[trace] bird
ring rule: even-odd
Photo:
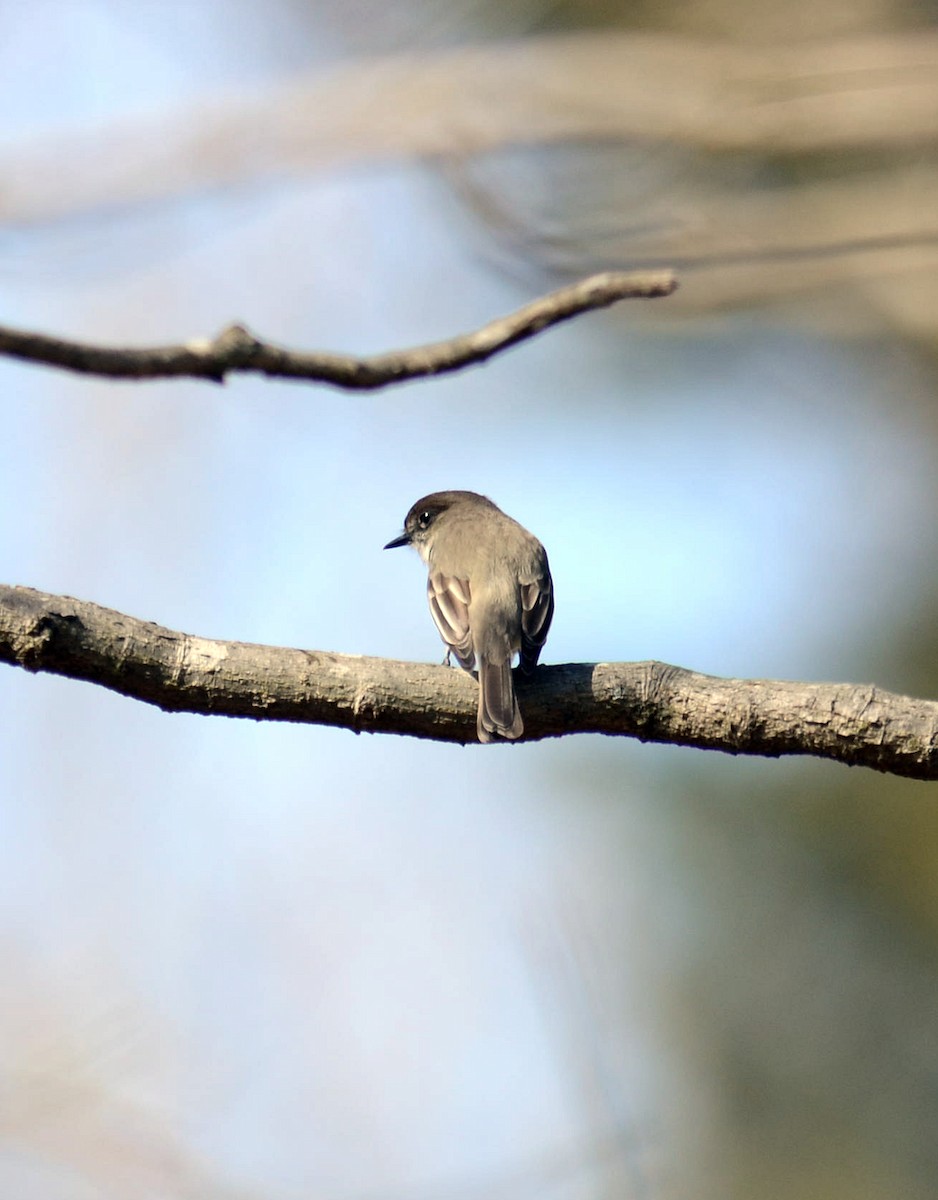
[[[521,738],[524,728],[513,684],[511,662],[517,653],[521,670],[528,675],[534,670],[551,625],[554,606],[553,585],[546,552],[538,539],[484,496],[470,491],[453,490],[431,493],[413,504],[406,516],[402,533],[383,548],[414,546],[428,568],[427,594],[431,615],[447,649],[445,663],[453,653],[460,667],[471,673],[478,669],[479,692],[477,733],[480,743]]]

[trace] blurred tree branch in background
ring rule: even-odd
[[[0,326],[0,355],[86,374],[127,379],[191,377],[223,382],[230,372],[255,372],[271,377],[327,383],[346,389],[371,389],[456,370],[476,364],[553,326],[583,313],[608,306],[626,298],[653,298],[668,296],[678,287],[672,273],[662,271],[630,274],[610,272],[599,274],[537,299],[506,317],[495,319],[472,333],[411,349],[361,358],[333,353],[292,351],[260,340],[239,324],[231,325],[213,339],[194,339],[182,345],[146,348],[117,348],[94,346]]]
[[[260,178],[391,159],[446,156],[455,150],[475,153],[515,144],[600,139],[672,142],[694,150],[787,153],[868,151],[933,145],[938,132],[938,35],[919,32],[760,48],[607,30],[599,34],[565,34],[430,53],[368,58],[253,95],[223,95],[162,118],[132,120],[92,132],[76,130],[23,146],[6,146],[0,158],[0,220],[6,224],[36,222]]]
[[[860,281],[863,301],[887,309],[892,320],[934,333],[938,250],[938,36],[934,31],[823,38],[791,45],[754,45],[607,29],[600,33],[565,33],[444,50],[366,57],[260,91],[217,95],[175,113],[131,119],[90,132],[81,128],[4,147],[0,155],[0,223],[22,227],[264,180],[398,161],[422,160],[442,166],[475,209],[533,265],[580,275],[601,267],[698,266],[708,271],[708,287],[685,290],[677,302],[682,310],[706,310],[800,293],[837,280]],[[506,194],[506,172],[520,155],[525,176],[514,205]],[[567,159],[552,176],[550,158],[571,153],[593,156],[572,171]]]
[[[91,603],[0,584],[0,662],[91,682],[165,710],[328,725],[364,732],[394,733],[459,743],[475,742],[477,686],[466,673],[448,668],[331,653],[213,640],[180,633]],[[587,731],[741,754],[773,756],[807,754],[919,779],[938,779],[938,703],[902,697],[870,686],[722,679],[655,662],[558,665],[538,668],[531,680],[519,679],[527,741]]]

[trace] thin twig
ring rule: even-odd
[[[182,345],[145,348],[114,348],[71,341],[0,326],[0,355],[85,374],[136,380],[191,376],[223,383],[228,373],[254,372],[273,377],[324,383],[346,389],[376,389],[395,383],[453,371],[476,364],[559,323],[628,298],[654,298],[670,295],[678,285],[670,270],[638,273],[604,272],[545,295],[509,315],[492,321],[474,332],[411,349],[364,357],[324,352],[295,351],[263,341],[240,324],[232,324],[212,339],[193,339]]]
[[[0,662],[91,682],[166,710],[326,725],[362,732],[407,734],[436,741],[474,742],[478,684],[465,673],[449,668],[330,653],[212,640],[173,631],[91,603],[0,584]],[[810,755],[922,780],[938,780],[938,702],[910,698],[865,685],[722,679],[655,662],[573,664],[539,667],[530,680],[518,678],[518,693],[525,724],[524,742],[587,731],[753,756]]]

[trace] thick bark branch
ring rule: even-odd
[[[0,584],[0,661],[98,684],[165,710],[322,724],[362,731],[393,733],[461,743],[475,741],[476,685],[468,675],[448,668],[347,655],[212,640],[176,632],[90,603]],[[575,664],[539,668],[530,680],[517,680],[527,741],[579,732],[632,736],[644,740],[756,755],[806,754],[920,779],[938,779],[938,703],[901,696],[870,686],[720,679],[655,662]]]
[[[604,272],[541,297],[513,313],[490,322],[474,332],[415,348],[362,358],[326,352],[298,352],[260,340],[239,323],[230,326],[213,339],[195,339],[181,345],[145,348],[120,348],[96,346],[0,326],[0,355],[86,374],[125,379],[151,379],[184,376],[224,382],[227,373],[252,371],[272,377],[319,382],[347,389],[375,389],[413,379],[453,371],[476,364],[559,323],[628,298],[654,298],[670,295],[678,285],[669,270],[638,273]]]

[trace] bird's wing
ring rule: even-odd
[[[554,604],[551,578],[549,574],[531,583],[523,584],[521,588],[522,612],[521,624],[522,628],[520,660],[520,666],[525,673],[530,673],[536,665],[542,648],[547,637],[553,614]]]
[[[473,670],[475,659],[470,628],[468,608],[471,594],[468,581],[431,571],[428,577],[427,589],[429,605],[432,617],[445,644],[455,655],[461,667],[468,671]]]

